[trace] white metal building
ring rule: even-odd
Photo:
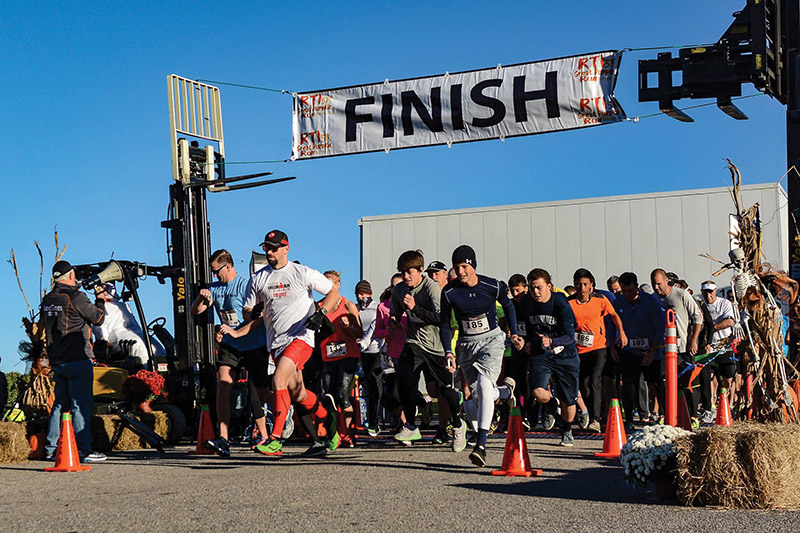
[[[580,267],[588,268],[595,276],[599,287],[604,288],[606,277],[628,271],[636,272],[641,282],[649,282],[649,272],[657,267],[676,272],[697,292],[702,281],[709,278],[720,265],[697,255],[706,252],[721,260],[726,260],[729,247],[729,214],[734,210],[729,189],[717,188],[442,211],[364,217],[358,221],[361,228],[361,278],[369,280],[378,291],[387,286],[396,266],[397,257],[405,250],[420,249],[427,261],[440,260],[449,266],[452,251],[460,244],[469,244],[476,250],[479,272],[505,281],[514,273],[526,274],[534,267],[547,268],[557,286],[571,285],[573,272]],[[785,270],[788,266],[787,217],[786,196],[779,184],[743,185],[742,198],[745,207],[759,202],[763,231],[763,250],[769,262]],[[729,285],[729,275],[723,273],[718,280],[718,286]]]

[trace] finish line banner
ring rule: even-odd
[[[623,52],[606,51],[563,58],[434,76],[347,87],[295,94],[293,104],[293,141],[292,160],[305,159],[474,141],[496,139],[580,128],[623,121],[627,117],[613,93]]]

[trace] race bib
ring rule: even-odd
[[[577,345],[584,347],[592,347],[594,342],[594,337],[593,333],[584,331],[575,331],[575,341]]]
[[[221,310],[219,313],[222,322],[230,327],[237,327],[239,324],[239,320],[237,314],[235,310]]]
[[[649,338],[630,338],[628,343],[628,347],[632,349],[645,350],[649,350],[650,346]]]
[[[331,342],[326,345],[326,351],[327,357],[332,359],[336,358],[344,357],[348,355],[346,343],[335,343]]]
[[[518,335],[524,337],[528,334],[527,333],[526,322],[518,322],[517,325]]]
[[[478,317],[470,318],[466,320],[462,320],[462,328],[465,334],[472,335],[483,333],[490,331],[488,317],[484,314]]]

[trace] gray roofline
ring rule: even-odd
[[[412,218],[452,215],[511,210],[560,206],[567,205],[577,205],[654,198],[700,195],[730,191],[729,187],[697,189],[613,196],[562,200],[533,203],[469,208],[449,210],[408,213],[389,215],[378,215],[362,217],[358,221],[359,226],[366,222]],[[741,191],[777,189],[784,190],[779,181],[758,184],[742,185]]]

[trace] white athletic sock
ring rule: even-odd
[[[480,429],[489,429],[492,420],[494,415],[494,405],[499,396],[499,391],[496,385],[490,380],[479,373],[476,389],[475,387],[478,405],[478,423]]]
[[[478,407],[474,400],[475,400],[475,396],[473,394],[468,400],[463,403],[463,411],[466,416],[470,426],[473,431],[478,432]]]

